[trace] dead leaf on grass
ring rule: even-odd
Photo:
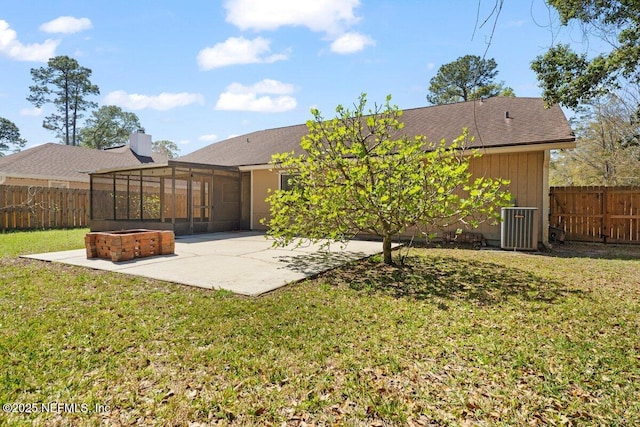
[[[176,395],[174,391],[170,389],[163,397],[161,401],[163,403],[167,403],[169,398],[170,398]]]

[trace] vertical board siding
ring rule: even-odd
[[[470,166],[470,171],[474,178],[482,177],[491,178],[499,177],[510,181],[508,188],[518,207],[537,207],[541,212],[542,208],[542,196],[544,152],[525,152],[520,153],[489,154],[472,160]],[[485,238],[496,241],[500,241],[500,224],[484,223],[475,232],[482,233]],[[541,241],[542,215],[538,215],[538,227],[539,233],[538,240]]]
[[[4,231],[25,229],[48,228],[72,228],[87,227],[89,219],[89,189],[75,189],[28,186],[0,185],[0,230]]]
[[[588,187],[551,187],[550,198],[550,224],[565,230],[567,240],[595,242],[624,243],[640,243],[640,187],[616,187],[590,186]]]
[[[489,178],[501,178],[511,180],[508,189],[516,200],[518,207],[536,207],[542,211],[543,183],[543,173],[544,151],[533,152],[494,154],[487,154],[471,160],[469,172],[471,172],[474,178],[484,177]],[[279,175],[277,171],[269,170],[254,170],[253,193],[253,229],[265,229],[259,219],[269,217],[269,205],[264,200],[269,194],[269,190],[279,189]],[[476,229],[470,231],[480,233],[488,240],[500,242],[500,224],[483,223]],[[538,230],[542,230],[542,213],[539,218]],[[458,224],[444,231],[454,231],[461,226]],[[406,235],[411,235],[414,230],[408,230]],[[542,239],[541,231],[539,231],[538,241]]]

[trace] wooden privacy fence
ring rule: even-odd
[[[89,219],[89,189],[74,189],[27,186],[14,186],[0,185],[0,230],[4,231],[22,229],[87,227]]]
[[[566,240],[611,243],[640,243],[640,187],[615,187],[592,186],[588,187],[550,187],[550,225],[564,229],[566,233]]]

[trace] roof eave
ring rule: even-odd
[[[576,147],[576,141],[575,137],[570,137],[568,138],[560,139],[552,141],[547,141],[531,142],[520,145],[501,145],[486,147],[470,147],[470,149],[475,149],[480,150],[481,153],[486,154],[495,154],[514,153],[527,152],[551,150],[564,149],[571,149]]]
[[[576,141],[575,137],[571,137],[552,141],[532,142],[520,145],[505,144],[500,146],[480,147],[469,147],[467,151],[478,150],[483,154],[499,154],[512,153],[529,152],[550,150],[563,149],[571,149],[576,147]],[[261,170],[266,170],[276,168],[272,163],[264,163],[262,164],[241,165],[237,167],[242,171]]]
[[[238,167],[241,172],[245,171],[258,170],[267,170],[275,168],[275,166],[271,163],[265,163],[261,164],[257,164],[245,165],[238,166]]]
[[[238,166],[234,166],[213,164],[192,162],[175,160],[169,160],[169,166],[183,167],[190,168],[199,168],[208,169],[215,168],[221,170],[225,170],[233,172],[238,172]]]
[[[111,173],[116,172],[124,172],[136,170],[160,168],[169,166],[169,163],[153,163],[149,164],[142,164],[134,166],[120,167],[106,168],[93,171],[89,172],[89,175],[94,175]]]
[[[128,172],[142,170],[148,170],[165,168],[169,167],[203,169],[212,169],[223,170],[233,172],[238,172],[238,166],[228,166],[200,163],[170,160],[165,163],[157,163],[140,165],[134,166],[103,169],[91,172],[90,175],[99,175],[123,172]]]

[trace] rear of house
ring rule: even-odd
[[[509,188],[516,206],[537,208],[538,242],[548,242],[548,175],[551,150],[575,147],[575,138],[559,105],[545,108],[542,98],[528,98],[496,97],[482,100],[404,110],[401,120],[405,123],[404,132],[409,135],[425,135],[429,141],[453,141],[466,127],[474,140],[470,147],[479,150],[483,156],[472,160],[471,169],[474,176],[500,177],[511,181]],[[217,230],[226,226],[241,229],[265,230],[260,219],[269,217],[269,206],[265,200],[270,191],[282,188],[287,179],[283,171],[274,170],[269,163],[273,154],[292,151],[300,153],[300,140],[307,132],[306,124],[259,131],[215,143],[180,158],[176,161],[185,168],[189,165],[207,165],[211,168],[224,167],[227,173],[237,173],[233,182],[216,189],[212,180],[209,184],[195,184],[185,179],[185,207],[178,207],[176,191],[168,191],[164,184],[163,199],[176,201],[162,205],[161,210],[184,210],[184,217],[165,217],[163,222],[178,233]],[[475,231],[481,233],[492,245],[500,242],[500,226],[485,224]],[[228,217],[235,208],[235,220],[220,220],[216,216],[222,213]],[[210,185],[213,190],[203,196],[201,190],[203,185]],[[183,219],[192,227],[175,227]],[[221,200],[227,201],[223,208]],[[207,214],[201,215],[203,208]],[[196,225],[203,222],[208,225]]]

